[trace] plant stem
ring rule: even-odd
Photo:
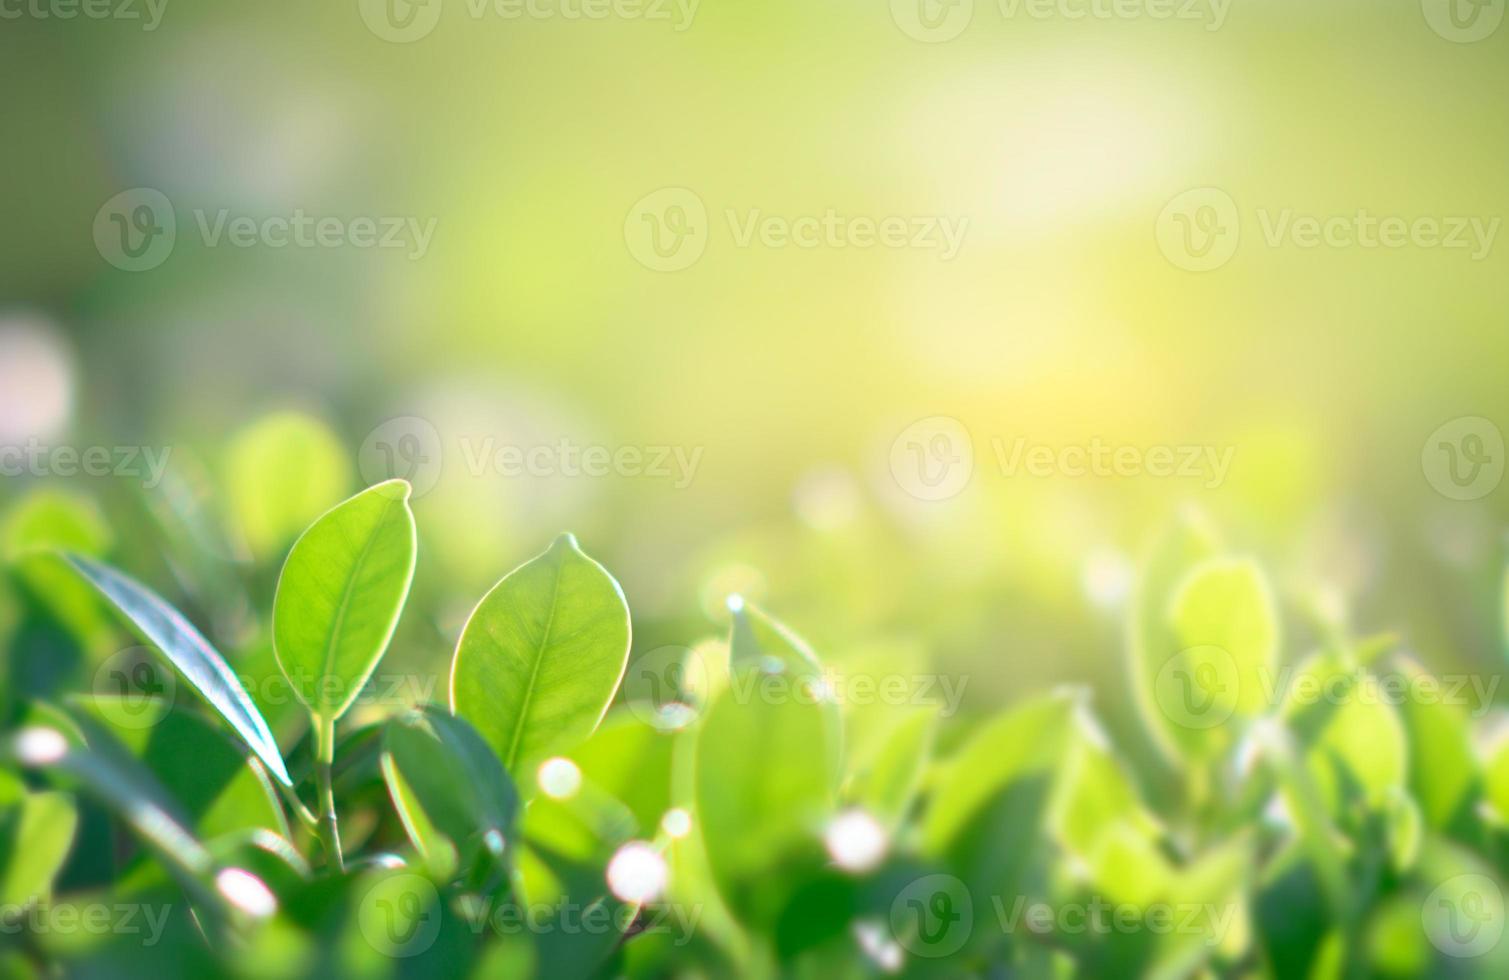
[[[334,749],[334,720],[315,717],[313,721],[315,730],[316,770],[320,813],[317,831],[322,845],[327,869],[343,872],[344,866],[339,837],[332,787],[332,768]]]

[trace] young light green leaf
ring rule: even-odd
[[[0,811],[0,906],[18,907],[50,896],[53,879],[67,856],[72,843],[78,815],[72,799],[63,792],[23,793],[19,800]]]
[[[901,711],[899,719],[880,737],[865,759],[857,764],[851,791],[854,799],[892,829],[900,826],[916,794],[930,760],[939,720],[939,711],[936,705],[919,705]]]
[[[479,846],[496,857],[511,836],[518,807],[518,793],[496,756],[469,723],[431,706],[395,717],[388,722],[384,734],[383,772],[396,803],[402,808],[411,803],[421,809],[426,822],[448,838],[463,858]],[[399,779],[408,792],[399,792]]]
[[[323,421],[298,412],[278,412],[255,421],[232,437],[225,456],[225,480],[232,511],[249,548],[260,561],[275,554],[329,504],[349,489],[350,467],[340,441]]]
[[[1181,648],[1167,617],[1169,600],[1177,584],[1195,564],[1215,554],[1218,546],[1215,531],[1198,511],[1183,512],[1157,540],[1143,563],[1129,611],[1127,628],[1133,692],[1150,734],[1170,761],[1179,759],[1181,747],[1192,737],[1188,729],[1171,716],[1165,704],[1167,698],[1166,679]]]
[[[604,568],[583,553],[572,536],[564,533],[542,554],[508,574],[480,601],[463,630],[453,661],[450,687],[452,711],[475,725],[516,779],[532,761],[589,736],[604,714],[625,671],[630,643],[629,610],[618,584]]]
[[[807,642],[788,626],[735,595],[728,600],[732,619],[729,643],[729,681],[741,701],[748,703],[758,694],[755,686],[778,698],[800,700],[817,708],[823,720],[825,731],[821,744],[828,753],[827,765],[835,790],[842,773],[843,751],[843,719],[838,701],[831,690],[821,662]]]
[[[1071,692],[1056,692],[1021,704],[983,726],[945,768],[920,827],[923,850],[946,859],[973,890],[1007,889],[1013,895],[1033,861],[1042,859],[1045,848],[1037,846],[1070,740],[1079,696]]]
[[[178,611],[149,589],[115,569],[79,555],[69,554],[64,557],[81,575],[101,592],[147,642],[160,651],[177,671],[223,717],[282,785],[293,786],[278,747],[265,721],[222,657]]]
[[[763,666],[746,660],[733,667],[728,686],[718,695],[704,717],[697,735],[694,778],[696,809],[714,878],[728,903],[748,916],[753,888],[793,851],[818,838],[824,818],[831,812],[835,752],[827,747],[835,733],[824,706],[796,693],[763,695],[758,686],[771,679],[786,684],[785,667],[774,661]]]
[[[417,546],[415,521],[408,505],[411,488],[406,481],[392,480],[373,486],[326,512],[295,542],[280,576],[273,607],[273,638],[278,664],[299,698],[315,717],[331,724],[345,712],[365,684],[390,641],[406,599],[414,572]]]
[[[1450,832],[1465,832],[1473,821],[1473,810],[1483,795],[1485,777],[1473,748],[1467,709],[1448,698],[1430,695],[1433,686],[1441,683],[1427,674],[1421,665],[1405,654],[1397,654],[1392,660],[1391,668],[1408,681],[1409,695],[1401,699],[1398,710],[1407,734],[1409,767],[1408,787],[1429,827]]]

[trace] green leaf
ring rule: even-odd
[[[58,730],[41,726],[29,726],[0,741],[0,760],[12,761],[24,767],[48,773],[69,788],[82,787],[122,818],[184,885],[200,899],[219,909],[228,909],[226,898],[217,889],[217,869],[212,856],[187,828],[181,808],[171,800],[156,779],[122,747],[101,740],[84,747],[71,742]]]
[[[58,792],[24,793],[20,799],[0,810],[0,907],[25,906],[37,900],[44,902],[50,897],[52,882],[67,856],[72,844],[78,817],[73,801],[68,795]]]
[[[1146,808],[1123,762],[1113,754],[1108,737],[1087,710],[1080,713],[1071,747],[1067,753],[1059,790],[1050,807],[1048,827],[1058,841],[1072,853],[1084,859],[1097,849],[1102,836],[1125,829],[1149,843],[1158,840],[1163,830]]]
[[[1482,796],[1485,778],[1473,749],[1470,722],[1466,708],[1444,697],[1427,693],[1434,680],[1414,659],[1400,653],[1392,659],[1392,666],[1408,683],[1398,710],[1407,734],[1409,766],[1408,787],[1429,827],[1463,833],[1472,822],[1474,806]]]
[[[1343,652],[1333,651],[1310,656],[1296,668],[1283,708],[1284,716],[1301,735],[1305,764],[1331,815],[1338,816],[1355,798],[1376,810],[1395,789],[1403,787],[1408,767],[1408,748],[1404,727],[1397,712],[1380,691],[1378,678]]]
[[[299,698],[316,718],[332,724],[353,702],[372,673],[393,635],[413,578],[417,549],[415,521],[408,505],[411,488],[404,480],[390,480],[369,488],[326,512],[295,542],[280,576],[273,606],[273,637],[278,664]]]
[[[1253,561],[1242,559],[1216,559],[1198,565],[1182,583],[1171,601],[1170,622],[1181,647],[1212,646],[1225,651],[1235,662],[1237,670],[1237,689],[1234,693],[1234,709],[1243,716],[1255,715],[1269,705],[1266,694],[1278,654],[1278,627],[1274,601],[1265,576]]]
[[[1179,759],[1184,745],[1198,738],[1169,714],[1161,702],[1167,698],[1166,679],[1181,648],[1168,620],[1169,601],[1176,586],[1194,565],[1217,552],[1216,534],[1198,511],[1186,511],[1180,515],[1157,540],[1143,563],[1130,608],[1127,627],[1134,695],[1148,729],[1167,758]]]
[[[1070,742],[1079,696],[1066,690],[1032,699],[985,724],[943,769],[921,825],[921,844],[926,853],[946,859],[975,895],[1020,894],[1028,869],[1045,858],[1042,842],[1047,815]]]
[[[26,587],[26,592],[55,616],[78,639],[88,646],[102,647],[114,634],[114,625],[95,599],[94,591],[57,558],[55,551],[72,552],[98,558],[109,552],[114,538],[102,512],[92,499],[62,490],[37,488],[28,493],[9,510],[0,524],[0,555],[14,567],[16,579]]]
[[[168,795],[182,807],[191,829],[204,840],[232,833],[266,828],[285,838],[290,834],[282,806],[261,764],[241,746],[197,714],[176,703],[156,703],[137,697],[131,701],[115,695],[95,695],[71,699],[69,706],[87,739],[97,725],[108,726],[111,735],[160,780]],[[143,711],[156,722],[145,728],[132,715]]]
[[[392,718],[385,727],[383,773],[407,826],[411,823],[411,810],[406,811],[406,797],[421,810],[426,821],[447,838],[463,858],[479,848],[498,857],[511,836],[519,803],[517,791],[495,755],[469,723],[432,706]],[[397,782],[401,780],[407,792],[400,792]]]
[[[570,534],[562,534],[544,553],[508,574],[481,600],[465,626],[454,656],[450,685],[452,710],[474,724],[516,778],[535,760],[589,736],[604,715],[625,670],[630,642],[629,610],[616,580],[599,564],[584,554]]]
[[[802,700],[817,707],[824,722],[824,736],[821,743],[828,755],[827,762],[835,790],[842,774],[843,742],[843,717],[837,699],[833,697],[821,662],[806,641],[783,623],[738,596],[728,599],[732,620],[729,644],[730,686],[742,682],[743,690],[737,692],[741,700],[768,699]]]
[[[901,716],[886,734],[878,738],[873,750],[863,762],[856,766],[856,773],[852,787],[852,796],[863,807],[891,828],[900,826],[914,799],[931,758],[939,717],[937,705],[919,705],[901,709]]]
[[[225,457],[225,480],[232,511],[252,553],[260,560],[272,555],[327,507],[330,500],[340,498],[349,488],[350,466],[340,441],[323,422],[298,412],[279,412],[256,421],[233,437]]]
[[[837,732],[827,705],[800,691],[803,678],[792,679],[793,668],[783,659],[744,657],[735,660],[728,684],[714,700],[703,719],[697,736],[694,781],[697,818],[701,823],[709,866],[729,905],[747,916],[765,913],[765,903],[753,894],[785,859],[816,841],[832,808],[836,752],[829,748]],[[736,626],[734,645],[741,643]]]
[[[72,553],[65,559],[106,597],[144,639],[162,653],[174,668],[230,725],[280,783],[292,787],[292,781],[267,724],[223,658],[181,614],[151,590],[113,568]]]
[[[653,835],[664,813],[671,807],[672,764],[676,736],[660,729],[632,711],[619,708],[610,712],[592,736],[570,751],[569,758],[576,763],[584,779],[625,804],[635,815],[641,835]]]

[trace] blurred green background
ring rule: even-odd
[[[298,411],[330,428],[347,468],[320,477],[286,456],[246,463],[296,515],[257,543],[230,532],[222,558],[273,569],[302,521],[380,471],[381,441],[414,464],[391,418],[438,439],[419,453],[434,486],[415,501],[422,545],[417,595],[393,656],[442,665],[471,603],[502,573],[568,527],[617,574],[634,610],[637,652],[711,633],[725,592],[747,592],[838,657],[881,643],[913,645],[945,670],[970,676],[965,708],[978,713],[1059,682],[1091,683],[1123,739],[1137,738],[1125,701],[1120,614],[1137,554],[1168,517],[1193,505],[1269,567],[1286,604],[1348,611],[1360,632],[1392,628],[1434,668],[1498,672],[1504,490],[1463,502],[1436,491],[1422,462],[1437,427],[1462,417],[1508,420],[1509,250],[1270,241],[1280,215],[1498,220],[1509,208],[1508,28],[1456,36],[1435,0],[1098,5],[1083,19],[1004,1],[921,8],[944,26],[929,33],[903,1],[705,3],[589,20],[574,1],[518,17],[452,0],[427,5],[167,2],[152,30],[140,19],[41,16],[31,1],[0,24],[5,179],[0,186],[0,400],[5,444],[169,447],[175,480],[233,484],[239,438],[270,413]],[[1209,446],[1233,452],[1225,479],[1005,474],[995,454],[1020,438],[1042,445]],[[739,230],[753,212],[789,220],[829,214],[968,221],[961,249],[740,245]],[[561,443],[700,452],[690,482],[659,476],[509,476],[475,470],[479,446]],[[230,216],[435,221],[425,250],[213,243],[198,223]],[[919,500],[893,472],[893,448],[911,423],[954,418],[968,434],[974,473],[956,496]],[[1218,188],[1241,226],[1228,262],[1198,273],[1160,244],[1164,205],[1193,188]],[[177,240],[154,268],[127,272],[107,256],[113,198],[145,187],[171,202]],[[640,201],[664,187],[688,190],[705,208],[700,258],[673,272],[646,266]],[[0,495],[69,481],[93,498],[126,493],[132,481],[29,474],[0,482]],[[234,496],[205,504],[219,523],[243,517]],[[236,617],[223,609],[211,632],[235,649]],[[388,40],[404,17],[428,31],[412,40]],[[1309,641],[1299,626],[1282,639],[1291,658]]]

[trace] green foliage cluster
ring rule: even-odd
[[[1477,732],[1466,708],[1449,697],[1389,636],[1358,638],[1319,615],[1314,653],[1286,659],[1278,604],[1259,565],[1225,551],[1199,519],[1179,520],[1149,553],[1128,611],[1126,671],[1152,752],[1137,755],[1111,744],[1083,691],[1030,692],[991,717],[942,719],[936,705],[845,703],[817,654],[787,626],[733,596],[725,634],[662,658],[631,660],[630,610],[617,581],[567,533],[503,578],[470,611],[436,701],[354,711],[385,655],[412,588],[419,544],[406,482],[379,483],[315,517],[296,495],[247,504],[254,550],[273,554],[304,524],[263,607],[268,641],[226,659],[188,617],[135,577],[106,563],[113,527],[85,500],[41,490],[12,506],[0,528],[7,574],[0,625],[7,642],[0,765],[0,973],[93,976],[718,976],[1495,977],[1509,975],[1502,884],[1509,867],[1509,749]],[[215,584],[172,558],[154,573],[194,602]],[[282,677],[293,704],[266,695],[271,677]],[[122,626],[141,642],[121,649]],[[636,669],[649,686],[622,683]]]

